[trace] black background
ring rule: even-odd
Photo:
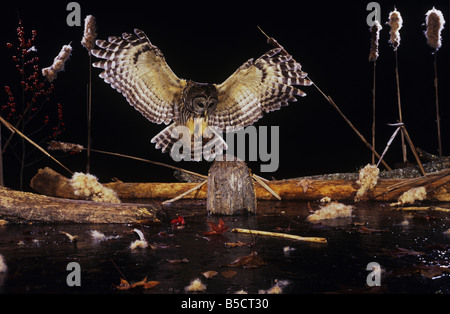
[[[22,19],[28,37],[33,28],[38,32],[35,44],[41,67],[50,66],[63,45],[72,42],[73,52],[63,72],[59,73],[49,107],[54,108],[59,101],[63,106],[66,131],[59,136],[59,140],[86,145],[87,130],[86,105],[89,60],[87,51],[81,44],[85,16],[89,14],[96,16],[98,39],[140,28],[164,54],[168,64],[179,77],[202,82],[221,83],[249,58],[257,58],[271,48],[257,28],[257,24],[269,35],[274,37],[299,62],[317,85],[332,98],[363,135],[370,141],[372,117],[372,86],[373,64],[369,62],[370,34],[366,22],[368,1],[351,2],[297,1],[183,1],[105,1],[78,1],[81,7],[82,25],[71,27],[66,24],[68,1],[49,2],[43,1],[2,3],[0,44],[1,76],[0,104],[7,103],[3,85],[18,86],[20,78],[11,59],[12,53],[6,46],[7,41],[16,44],[18,17]],[[443,33],[443,47],[438,51],[439,94],[443,148],[444,154],[449,155],[450,114],[449,1],[398,1],[378,1],[381,7],[380,57],[377,62],[377,149],[380,155],[394,129],[386,125],[398,120],[394,53],[388,42],[389,37],[388,14],[396,6],[404,20],[398,53],[403,119],[416,146],[432,153],[437,153],[437,139],[434,88],[433,54],[424,37],[425,13],[434,6],[443,12],[447,23]],[[276,173],[259,173],[260,162],[249,162],[253,171],[266,177],[285,178],[332,172],[354,171],[371,161],[371,153],[346,123],[312,85],[302,88],[308,95],[279,111],[266,114],[256,125],[280,125],[280,166]],[[149,140],[164,127],[149,122],[130,106],[123,97],[98,77],[100,69],[93,69],[93,143],[93,148],[132,155],[163,162],[206,174],[210,163],[174,162],[168,154],[162,154]],[[91,172],[105,182],[115,176],[124,181],[173,181],[172,170],[121,158],[92,153]],[[13,154],[5,154],[5,185],[13,187],[17,184],[19,164]],[[85,171],[86,154],[70,155],[55,154],[60,161],[74,171]],[[38,168],[47,165],[65,174],[64,170],[46,158],[26,169],[26,183],[35,174]],[[398,136],[385,159],[392,166],[401,160],[400,140]],[[3,139],[10,133],[2,127]]]

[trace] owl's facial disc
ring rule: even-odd
[[[194,98],[192,102],[194,111],[198,114],[204,116],[205,116],[210,113],[213,112],[217,105],[217,99],[215,98],[207,98],[200,96]]]

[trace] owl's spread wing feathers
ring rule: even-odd
[[[120,37],[112,36],[106,40],[97,40],[96,43],[99,48],[92,51],[93,55],[104,60],[96,62],[92,66],[104,69],[100,76],[115,89],[124,95],[129,103],[145,117],[152,122],[159,124],[163,122],[168,125],[172,120],[176,120],[179,114],[178,110],[181,103],[181,94],[186,81],[178,78],[167,64],[163,55],[159,49],[151,43],[142,30],[134,29],[135,35],[126,32]]]
[[[221,84],[216,86],[218,90],[218,104],[216,109],[209,118],[209,124],[218,127],[227,132],[240,129],[252,124],[261,118],[264,112],[268,112],[278,110],[283,106],[287,105],[289,101],[294,101],[298,100],[293,96],[305,96],[305,93],[292,85],[310,86],[312,82],[306,79],[307,73],[301,71],[301,65],[293,60],[292,56],[288,54],[280,54],[281,48],[276,48],[269,51],[255,61],[251,58],[239,68],[226,80]]]

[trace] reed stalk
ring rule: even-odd
[[[377,158],[380,158],[380,156],[375,150],[372,146],[356,128],[351,122],[343,113],[331,98],[331,97],[326,95],[307,75],[306,79],[311,80],[312,84],[319,92],[338,112],[341,116],[347,123],[367,147],[374,153]],[[287,54],[286,50],[272,37],[269,37],[258,25],[258,29],[262,32],[263,35],[267,37],[267,42],[277,48],[281,48],[283,52]],[[393,170],[384,160],[382,160],[383,165],[385,166],[387,170]]]
[[[198,190],[199,189],[209,181],[207,179],[205,180],[193,188],[192,188],[185,192],[171,199],[165,201],[160,204],[165,205],[173,203],[175,201],[180,199],[194,191]]]
[[[378,47],[379,35],[380,31],[382,28],[379,22],[376,20],[373,24],[370,29],[372,37],[371,38],[371,47],[369,55],[369,61],[373,61],[373,78],[372,101],[372,146],[375,150],[376,144],[375,136],[376,126],[376,61],[379,55]],[[372,151],[372,164],[375,164],[375,155]]]
[[[11,131],[11,132],[16,133],[25,141],[26,140],[27,141],[34,146],[44,154],[53,160],[71,174],[73,174],[73,172],[52,156],[40,146],[33,141],[13,126],[7,121],[0,116],[0,123],[1,123]]]
[[[86,169],[86,173],[90,173],[90,160],[91,146],[92,134],[91,136],[92,128],[92,79],[91,54],[89,54],[89,78],[88,89],[87,110],[88,110],[87,117],[87,156]]]
[[[444,26],[445,22],[442,12],[438,10],[434,8],[430,10],[426,13],[426,24],[427,28],[425,32],[425,35],[427,39],[427,44],[433,49],[434,59],[433,66],[434,64],[434,78],[435,96],[436,116],[437,128],[438,146],[439,156],[443,157],[442,148],[440,120],[439,108],[438,87],[437,60],[437,52],[442,45],[441,32]]]
[[[208,179],[206,175],[199,174],[188,170],[177,167],[163,163],[142,158],[123,154],[119,153],[110,152],[101,150],[91,149],[91,152],[95,152],[97,153],[115,156],[140,161],[152,164],[161,166],[175,170],[181,171],[204,179]],[[88,149],[79,144],[68,143],[55,141],[49,143],[48,150],[60,150],[65,152],[69,152],[78,153],[82,151]]]
[[[388,24],[389,24],[391,28],[390,33],[390,37],[389,42],[394,49],[395,57],[395,72],[397,91],[397,98],[399,118],[399,122],[403,124],[403,118],[401,101],[400,92],[399,73],[398,60],[398,53],[397,51],[400,44],[401,39],[399,30],[402,28],[403,20],[399,11],[398,12],[394,7],[394,11],[390,12]],[[407,161],[407,153],[404,135],[403,131],[401,134],[401,142],[403,162],[406,163]]]
[[[2,146],[1,135],[1,124],[0,126],[0,187],[4,186],[4,181],[3,164],[3,155],[1,151]]]
[[[398,109],[399,117],[399,123],[403,123],[402,107],[401,102],[400,89],[399,76],[398,59],[397,50],[395,50],[395,70],[396,76],[397,96]],[[403,131],[401,134],[401,142],[402,152],[403,162],[406,163],[407,161],[407,153],[404,135]]]
[[[96,24],[95,17],[91,15],[87,15],[85,19],[85,25],[83,37],[81,42],[84,47],[88,50],[89,60],[89,80],[87,90],[88,97],[87,98],[87,153],[86,172],[90,174],[90,163],[91,143],[92,137],[91,133],[92,127],[92,65],[91,67],[92,62],[91,51],[95,46],[95,40],[97,36],[96,29]]]
[[[376,59],[373,63],[373,76],[372,103],[372,146],[375,150],[376,144],[376,94]],[[372,151],[372,164],[375,164],[375,155]]]

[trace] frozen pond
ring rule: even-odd
[[[219,217],[207,216],[204,203],[181,202],[160,217],[161,223],[149,225],[129,225],[117,224],[95,225],[39,224],[15,225],[9,224],[0,226],[0,251],[8,270],[0,275],[0,293],[189,293],[184,289],[198,277],[204,286],[202,293],[230,294],[239,291],[251,293],[265,292],[279,283],[281,293],[450,293],[450,226],[449,213],[435,210],[419,211],[399,211],[384,203],[360,204],[354,208],[352,217],[329,220],[317,225],[306,221],[310,205],[302,202],[260,202],[260,215],[221,217],[229,229],[221,235],[204,235],[210,230],[207,222],[219,223]],[[244,228],[327,238],[328,244],[302,242],[277,237],[257,236],[229,232],[233,228]],[[119,285],[121,277],[132,283],[140,281],[147,276],[147,281],[158,281],[159,284],[149,289],[118,290],[114,285]],[[225,266],[242,257],[249,256],[253,251],[266,265],[250,268]],[[365,281],[372,272],[365,269],[371,261],[381,265],[380,287],[369,287]],[[79,286],[68,286],[67,279],[73,273],[66,266],[75,261],[80,267]],[[145,248],[130,249],[130,244],[139,238],[134,228],[142,231],[149,245]],[[170,222],[179,215],[185,218],[184,228],[172,228]],[[107,238],[96,239],[91,234],[94,230],[103,233]],[[63,232],[78,236],[74,244]],[[224,244],[240,242],[251,244],[231,247]],[[211,279],[202,274],[209,271],[218,272]],[[449,208],[448,204],[433,204]],[[314,209],[319,204],[311,204]]]

